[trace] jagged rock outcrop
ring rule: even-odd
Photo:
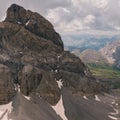
[[[4,74],[8,75],[8,77],[2,76],[3,78],[0,79],[0,86],[2,86],[4,82],[7,88],[4,92],[5,96],[9,94],[7,90],[8,89],[10,94],[7,99],[7,102],[11,100],[15,93],[13,85],[13,82],[20,85],[21,92],[25,95],[29,95],[33,93],[37,94],[46,100],[53,105],[57,103],[61,95],[61,91],[58,85],[57,81],[62,79],[63,86],[68,88],[75,92],[79,92],[82,94],[93,94],[101,91],[100,84],[96,82],[96,81],[91,75],[88,69],[80,59],[74,55],[69,52],[63,50],[63,43],[58,33],[57,34],[50,22],[37,13],[31,12],[30,10],[26,10],[22,7],[14,4],[8,8],[7,12],[7,16],[4,22],[0,22],[0,64],[6,68]],[[0,104],[3,98],[2,92],[0,95]]]
[[[63,49],[63,43],[58,33],[56,33],[54,29],[52,24],[50,22],[40,15],[38,13],[30,11],[31,10],[26,10],[22,7],[15,4],[14,4],[10,6],[7,11],[7,16],[5,20],[5,21],[15,23],[17,23],[23,26],[30,31],[36,35],[37,35],[46,39],[46,40],[50,40],[57,45],[62,47]]]

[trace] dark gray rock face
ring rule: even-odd
[[[92,98],[89,98],[88,96],[88,100],[84,99],[84,98],[77,94],[73,94],[68,90],[64,88],[65,89],[62,89],[63,100],[64,106],[66,111],[65,112],[68,119],[69,120],[110,120],[112,119],[108,117],[109,110],[110,111],[112,111],[112,107],[111,107],[107,104],[105,104],[101,102],[96,101]],[[109,97],[108,99],[110,99]]]
[[[49,72],[47,72],[43,71],[42,75],[43,75],[41,82],[36,91],[36,92],[40,94],[40,96],[41,96],[51,104],[53,105],[57,103],[59,101],[61,94],[60,88],[59,90],[56,80],[55,82],[55,78],[54,75]]]
[[[22,7],[15,4],[14,4],[10,6],[7,11],[7,16],[5,20],[6,21],[20,24],[22,25],[27,29],[33,33],[37,35],[46,39],[46,40],[50,40],[57,45],[62,47],[63,49],[63,43],[61,39],[61,38],[58,33],[56,33],[54,29],[52,24],[50,22],[40,15],[38,13],[30,11],[31,10],[26,10]]]
[[[22,7],[14,4],[8,8],[7,12],[7,16],[4,22],[0,22],[0,65],[1,63],[0,70],[0,89],[3,89],[0,92],[0,103],[3,103],[3,101],[8,102],[12,99],[15,94],[13,82],[20,84],[21,92],[25,95],[29,95],[35,93],[39,94],[42,98],[46,100],[52,105],[56,104],[59,100],[61,95],[61,91],[58,86],[57,81],[61,79],[63,83],[63,86],[68,88],[75,92],[79,92],[82,94],[93,94],[97,92],[101,92],[101,85],[97,83],[95,79],[92,76],[89,70],[79,58],[67,51],[63,51],[63,43],[59,35],[55,31],[51,23],[37,13],[31,12],[30,10],[26,10]],[[7,87],[3,87],[4,84]],[[4,71],[3,69],[4,66]]]
[[[36,68],[31,65],[27,65],[22,69],[23,70],[18,73],[18,77],[21,88],[21,92],[26,95],[30,95],[28,94],[30,93],[35,90],[36,90],[36,89],[40,83],[42,78],[42,74],[39,69]]]
[[[15,94],[14,86],[13,81],[12,74],[10,70],[6,65],[0,64],[0,104],[2,104],[6,103],[11,100],[11,97],[12,99]]]
[[[12,107],[13,105],[13,110],[11,114],[10,113],[9,118],[11,118],[13,120],[62,120],[55,112],[49,104],[42,99],[37,96],[34,95],[34,98],[30,100],[30,101],[25,98],[21,93],[17,93],[13,100]]]

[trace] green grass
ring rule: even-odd
[[[102,66],[93,64],[88,64],[88,66],[94,76],[96,76],[106,78],[120,78],[120,70],[115,68],[112,66],[106,65]]]

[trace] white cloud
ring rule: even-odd
[[[108,3],[108,0],[91,0],[91,2],[95,7],[105,9],[103,8],[107,7]]]
[[[113,0],[69,0],[69,3],[68,0],[67,1],[69,4],[69,6],[65,7],[57,7],[53,9],[48,10],[47,13],[47,18],[53,23],[54,23],[55,28],[58,32],[62,33],[67,32],[65,33],[71,32],[75,32],[83,30],[101,30],[99,31],[104,30],[102,31],[109,30],[107,31],[119,30],[120,24],[120,19],[119,12],[118,12],[120,9],[119,4],[118,4],[120,0],[115,0],[113,3]]]
[[[81,20],[79,19],[74,19],[74,20],[70,22],[70,23],[65,25],[65,31],[75,31],[83,29],[83,25]]]
[[[55,23],[59,22],[62,18],[63,17],[67,14],[71,13],[70,12],[67,8],[59,7],[58,7],[54,9],[50,9],[48,12],[46,17],[55,24]]]
[[[84,19],[83,23],[84,22],[86,24],[94,23],[95,21],[95,16],[91,15],[87,15]]]
[[[120,8],[120,0],[118,0],[118,4]]]
[[[52,1],[46,0],[47,1],[39,0],[35,0],[35,2],[34,2],[31,0],[3,0],[5,1],[0,1],[0,10],[1,12],[0,19],[3,19],[3,17],[8,6],[13,3],[17,3],[28,9],[39,12],[41,14],[45,17],[49,19],[54,25],[56,29],[59,32],[64,32],[73,31],[75,32],[79,30],[103,30],[119,30],[120,26],[120,17],[119,13],[120,9],[120,0],[77,0],[50,0]]]
[[[109,2],[109,0],[71,0],[72,3],[74,7],[77,7],[80,11],[81,8],[84,9],[84,6],[89,6],[90,8],[90,6],[101,9],[105,9],[107,6]]]

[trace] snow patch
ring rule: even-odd
[[[99,97],[97,96],[99,95],[95,95],[95,100],[100,102],[101,101]]]
[[[108,117],[114,120],[120,120],[120,118],[117,118],[110,115],[108,115]]]
[[[20,85],[17,85],[17,90],[20,94],[21,89],[20,91]]]
[[[114,101],[113,99],[112,104],[115,104],[115,100]]]
[[[20,51],[19,53],[22,54],[24,52]]]
[[[86,100],[88,100],[87,96],[84,95],[83,98]]]
[[[28,96],[23,95],[24,97],[25,98],[30,101],[31,98]]]
[[[18,85],[14,84],[15,91],[17,91],[17,86]]]
[[[9,120],[7,112],[5,113],[5,115],[2,116],[1,118],[1,120]],[[3,113],[4,114],[4,113]]]
[[[28,20],[25,25],[27,26],[29,24],[30,20]]]
[[[120,104],[116,103],[115,105],[118,106]]]
[[[19,21],[16,22],[21,25],[22,23]]]
[[[62,85],[63,87],[63,83],[62,79],[61,79],[57,81],[58,86],[61,90]]]
[[[12,102],[10,102],[10,103],[2,105],[0,105],[0,120],[8,120],[8,113],[9,115],[12,111],[13,107],[12,106]]]
[[[20,85],[16,84],[14,84],[15,91],[21,92],[20,91]]]
[[[2,105],[0,105],[0,111],[3,111],[8,110],[10,114],[13,108],[12,106],[12,102],[10,102],[10,103]]]
[[[58,55],[57,57],[58,59],[63,55]]]
[[[115,113],[111,112],[108,114],[115,115],[119,114],[119,110],[115,109],[114,108]]]
[[[87,71],[85,69],[84,71],[85,75],[87,75]]]
[[[56,68],[55,73],[58,73],[58,70]]]
[[[65,111],[63,103],[62,96],[61,97],[58,103],[54,106],[52,106],[52,107],[59,116],[64,120],[68,120],[65,114]]]

